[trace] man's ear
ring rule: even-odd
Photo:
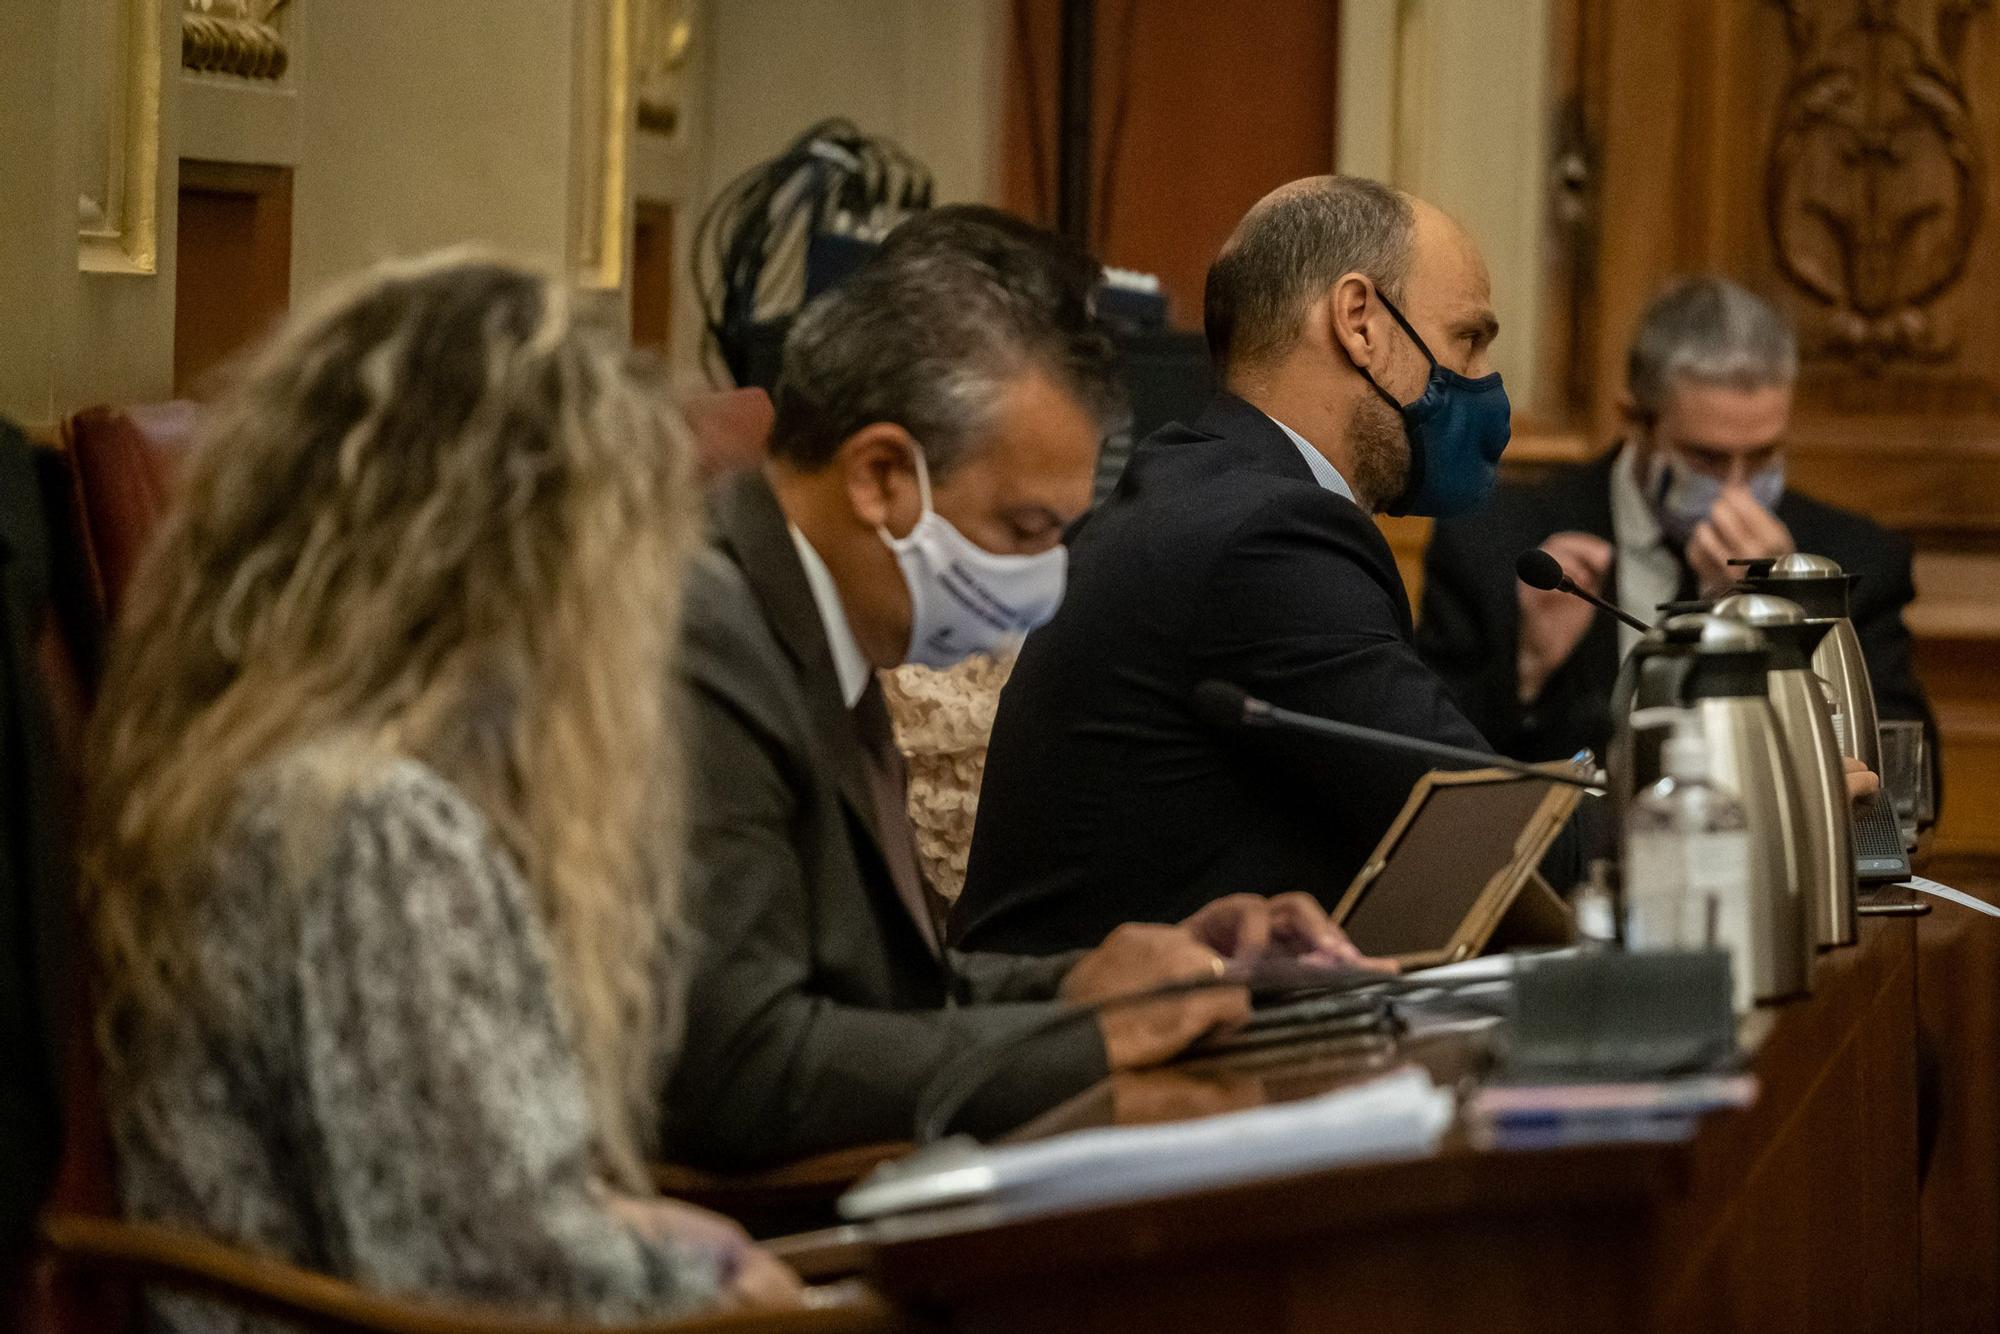
[[[1372,300],[1374,290],[1372,282],[1361,274],[1350,272],[1338,279],[1328,291],[1323,303],[1324,317],[1332,345],[1342,350],[1353,365],[1363,369],[1379,369],[1386,357],[1386,344],[1376,316],[1377,303]]]
[[[1631,428],[1639,430],[1647,429],[1653,424],[1652,416],[1640,407],[1628,388],[1620,388],[1614,399],[1614,407],[1621,421]]]
[[[1627,436],[1650,448],[1655,430],[1659,424],[1659,414],[1641,406],[1628,389],[1620,389],[1614,400],[1614,408],[1625,428]]]
[[[908,431],[894,423],[880,422],[868,424],[842,441],[830,465],[838,474],[856,521],[867,529],[884,528],[899,536],[913,528],[922,509],[915,460],[920,445]]]
[[[1656,447],[1656,429],[1659,424],[1659,414],[1642,407],[1627,388],[1619,390],[1614,400],[1614,407],[1624,427],[1624,439],[1632,445],[1636,457],[1641,464],[1647,463]]]

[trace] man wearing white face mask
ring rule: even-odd
[[[1618,661],[1637,636],[1566,593],[1532,590],[1514,579],[1515,557],[1536,544],[1553,553],[1576,582],[1650,623],[1662,602],[1710,594],[1735,580],[1729,559],[1768,557],[1801,550],[1831,558],[1859,578],[1853,615],[1884,718],[1928,718],[1928,708],[1912,671],[1902,608],[1913,598],[1910,545],[1858,513],[1826,504],[1786,486],[1784,450],[1799,359],[1793,332],[1778,309],[1726,278],[1698,277],[1671,286],[1644,314],[1631,346],[1624,408],[1630,428],[1623,442],[1595,463],[1564,470],[1534,487],[1502,486],[1485,512],[1439,524],[1427,553],[1418,649],[1445,680],[1468,716],[1500,750],[1530,760],[1563,757],[1586,745],[1602,753],[1610,731],[1609,699]]]
[[[938,904],[919,868],[902,775],[876,672],[911,661],[939,667],[1006,647],[1053,614],[1065,588],[1064,531],[1089,505],[1098,442],[1118,410],[1110,347],[1088,313],[1097,266],[1047,234],[988,210],[958,207],[924,215],[893,234],[875,260],[806,309],[787,338],[768,465],[730,480],[714,498],[713,544],[689,584],[684,658],[691,785],[688,908],[696,953],[688,1026],[668,1092],[664,1139],[670,1157],[710,1167],[743,1168],[852,1145],[909,1138],[920,1094],[952,1057],[1046,1020],[1056,1008],[1187,979],[1217,979],[1230,962],[1271,952],[1354,963],[1353,951],[1311,900],[1233,897],[1176,926],[1122,927],[1089,952],[1044,959],[962,954],[942,946]],[[1107,1014],[1023,1051],[1007,1070],[1003,1104],[974,1110],[986,1129],[1020,1119],[1113,1069],[1161,1060],[1248,1012],[1245,992],[1231,987]]]

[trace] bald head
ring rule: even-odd
[[[1419,202],[1381,183],[1358,177],[1324,176],[1307,178],[1279,187],[1249,209],[1206,276],[1204,323],[1212,359],[1221,373],[1269,362],[1284,355],[1298,341],[1305,312],[1345,273],[1362,273],[1393,300],[1400,298],[1415,247]]]
[[[1497,332],[1487,269],[1471,234],[1436,207],[1366,178],[1327,176],[1292,182],[1259,201],[1241,222],[1208,274],[1205,315],[1211,353],[1223,386],[1287,427],[1327,459],[1365,507],[1390,507],[1406,492],[1414,464],[1401,409],[1424,396],[1434,365],[1474,381],[1491,372],[1490,349]]]

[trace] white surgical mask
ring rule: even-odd
[[[1685,547],[1721,495],[1725,483],[1670,456],[1668,448],[1655,448],[1649,464],[1646,493],[1652,501],[1663,531],[1676,546]],[[1785,489],[1785,470],[1781,456],[1748,477],[1746,484],[1757,502],[1767,511],[1775,509]]]
[[[1034,555],[1002,555],[989,552],[972,542],[933,509],[928,471],[921,449],[914,454],[923,512],[907,536],[897,538],[879,526],[877,532],[897,559],[912,601],[912,630],[905,660],[934,668],[948,667],[975,653],[997,654],[1016,645],[1026,634],[1052,618],[1062,599],[1067,573],[1067,551],[1061,546]]]

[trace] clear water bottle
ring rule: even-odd
[[[1609,860],[1600,858],[1591,861],[1588,875],[1572,896],[1571,904],[1575,920],[1579,947],[1587,952],[1614,949],[1617,943],[1616,900],[1616,865]]]
[[[1628,810],[1624,890],[1626,946],[1633,951],[1726,948],[1732,953],[1736,1008],[1750,1008],[1749,970],[1742,964],[1752,949],[1751,848],[1744,809],[1738,799],[1710,783],[1710,754],[1705,737],[1691,723],[1681,723],[1663,749],[1664,778],[1636,796]]]

